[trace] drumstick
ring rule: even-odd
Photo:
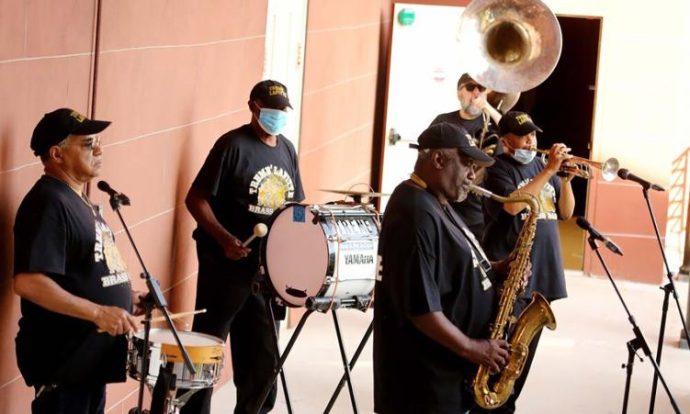
[[[173,319],[196,314],[204,313],[208,310],[204,309],[200,309],[200,310],[181,312],[172,314],[169,315],[171,319]],[[149,322],[161,322],[166,320],[165,316],[161,316],[157,317],[154,317],[150,319],[149,318]],[[99,328],[96,332],[101,333],[105,332],[105,331]],[[146,321],[142,320],[142,323]]]
[[[268,230],[267,226],[265,224],[261,223],[257,223],[254,227],[252,236],[251,236],[246,240],[242,243],[242,247],[245,247],[252,241],[257,237],[263,237],[267,234]]]
[[[204,309],[201,309],[199,310],[182,312],[171,314],[169,315],[171,319],[174,319],[186,316],[199,314],[204,313],[208,310]],[[161,322],[166,320],[165,316],[157,316],[159,317],[154,317],[149,320],[151,322]]]

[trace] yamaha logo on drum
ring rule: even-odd
[[[373,255],[365,254],[346,254],[345,257],[345,264],[348,265],[363,265],[361,264],[368,265],[374,263],[374,259]]]

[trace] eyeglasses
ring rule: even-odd
[[[95,147],[100,147],[101,143],[100,136],[98,135],[89,135],[84,138],[80,143],[73,143],[76,145],[80,145],[84,150],[93,151]],[[57,144],[57,146],[62,148],[68,145],[68,138],[64,139],[64,140]]]
[[[462,86],[469,92],[474,92],[476,88],[477,90],[478,88],[479,92],[484,92],[486,89],[486,87],[473,83],[469,83]]]
[[[94,148],[98,146],[99,148],[101,145],[101,140],[99,135],[88,136],[85,140],[83,140],[81,144],[83,148],[88,150],[92,152]]]

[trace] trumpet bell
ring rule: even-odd
[[[618,171],[620,167],[619,161],[615,158],[610,158],[603,162],[601,168],[602,174],[602,178],[606,181],[613,181],[617,176]]]
[[[464,11],[461,20],[458,36],[460,40],[460,52],[468,73],[480,84],[498,92],[512,92],[529,90],[543,82],[554,69],[560,57],[562,45],[562,36],[559,24],[555,16],[546,5],[539,0],[473,0]]]

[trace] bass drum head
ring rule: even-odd
[[[287,306],[298,307],[304,306],[308,297],[317,296],[325,282],[328,266],[328,258],[329,254],[326,236],[318,218],[307,206],[295,204],[284,208],[275,216],[265,240],[264,256],[264,263],[269,280],[278,296]]]

